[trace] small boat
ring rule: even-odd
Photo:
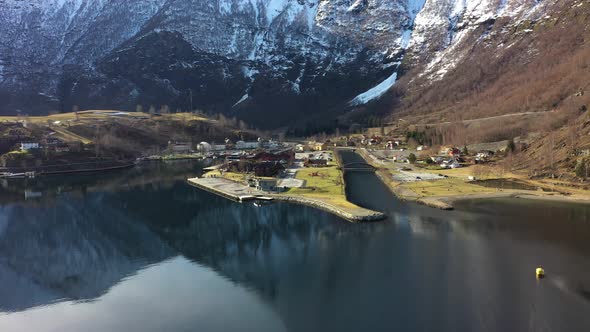
[[[535,272],[536,274],[537,279],[541,279],[545,277],[545,271],[543,267],[542,266],[538,266],[540,267],[537,267]]]
[[[257,199],[257,200],[253,202],[253,205],[257,207],[261,207],[265,205],[269,205],[273,203],[273,201],[271,200],[263,200]]]

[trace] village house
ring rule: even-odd
[[[40,144],[35,142],[23,142],[18,145],[20,145],[19,147],[21,151],[26,151],[40,149]]]
[[[46,139],[44,144],[48,150],[58,153],[62,153],[74,151],[81,151],[80,142],[71,142],[67,143],[62,140],[54,137],[50,137]]]
[[[492,151],[486,150],[482,150],[477,153],[474,160],[476,164],[477,163],[484,163],[494,156],[494,152]]]
[[[302,144],[298,144],[295,146],[295,150],[298,152],[305,152],[307,150],[307,146]]]
[[[348,138],[347,143],[348,146],[357,146],[361,144],[361,138],[357,136],[353,136]]]
[[[312,142],[310,145],[314,151],[324,151],[329,149],[329,147],[328,143]]]
[[[452,169],[461,168],[462,166],[458,161],[457,159],[450,159],[442,162],[440,166],[445,169]]]
[[[382,139],[380,137],[374,136],[372,138],[368,140],[368,145],[371,146],[380,145],[382,141]]]
[[[190,142],[177,142],[169,141],[168,144],[168,148],[171,152],[176,153],[189,153],[192,151]]]
[[[263,141],[260,143],[260,147],[271,150],[280,148],[282,146],[276,141],[271,140],[267,141]]]
[[[362,135],[361,139],[360,140],[360,144],[363,145],[367,145],[368,143],[368,139],[366,135]]]
[[[285,167],[279,162],[262,162],[255,164],[253,168],[254,174],[258,177],[273,177],[279,175],[280,173],[281,172],[285,170]]]
[[[220,170],[225,172],[244,173],[248,173],[252,171],[254,166],[254,163],[250,161],[244,160],[229,160],[231,161],[227,161],[224,165],[220,167]]]
[[[431,157],[430,157],[433,162],[437,164],[439,164],[443,162],[444,160],[444,158],[440,156],[433,156]]]
[[[487,150],[482,150],[477,153],[476,157],[485,158],[489,158],[493,157],[495,153],[493,151]]]
[[[276,162],[281,162],[282,164],[291,165],[295,159],[295,152],[291,149],[281,151],[273,152],[265,152],[267,151],[260,152],[250,157],[250,158],[259,162],[271,161]]]
[[[307,157],[304,161],[304,166],[307,167],[326,167],[328,164],[328,160],[324,159],[308,158]]]
[[[71,150],[70,145],[62,142],[62,143],[55,144],[48,147],[48,149],[57,153],[63,153],[70,152]]]
[[[458,148],[454,147],[442,147],[439,153],[441,155],[445,155],[451,157],[459,157],[461,156],[461,152]]]
[[[226,159],[226,162],[238,161],[242,160],[243,156],[242,154],[238,153],[232,153],[234,154],[227,155],[225,161]]]
[[[239,141],[235,143],[235,148],[241,150],[256,149],[260,147],[260,142],[256,141],[252,141],[248,142],[244,141]]]
[[[267,178],[257,178],[253,179],[252,184],[257,190],[268,192],[276,191],[278,190],[277,186],[278,182],[277,179]]]
[[[224,144],[212,144],[211,147],[211,151],[225,151],[226,149],[226,145]]]
[[[409,158],[405,156],[402,156],[394,155],[392,158],[394,162],[401,163],[410,163]]]

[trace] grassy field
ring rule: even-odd
[[[23,116],[19,117],[15,116],[0,116],[0,121],[4,121],[11,122],[25,119],[31,123],[42,124],[47,124],[49,120],[49,122],[53,122],[58,121],[63,122],[80,120],[103,119],[114,116],[111,115],[120,111],[106,110],[101,110],[99,111],[86,111],[78,112],[78,116],[77,114],[72,112],[70,113],[60,113],[51,115],[41,116]],[[130,113],[135,117],[150,116],[144,113]]]
[[[167,134],[172,137],[177,133],[174,124],[190,126],[190,122],[200,121],[215,126],[216,121],[191,113],[176,113],[150,117],[148,113],[134,112],[124,112],[113,110],[89,110],[75,113],[62,113],[43,116],[0,116],[0,122],[10,122],[25,121],[28,123],[36,125],[55,132],[55,137],[68,142],[77,141],[87,144],[92,144],[95,136],[95,129],[97,125],[103,125],[116,124],[129,127],[136,133],[141,131],[148,136],[155,136],[148,131],[157,131],[155,124],[162,124],[158,128],[163,135]],[[132,144],[134,139],[139,139],[131,135],[127,135],[130,137],[119,137],[123,139],[129,138]]]
[[[287,194],[313,198],[328,202],[334,205],[350,209],[358,208],[359,207],[347,201],[345,194],[343,181],[341,171],[334,165],[324,168],[306,168],[302,169],[297,172],[296,178],[305,181],[305,188],[293,188],[288,191]]]
[[[215,122],[215,120],[213,120],[191,113],[174,113],[167,115],[163,116],[164,119],[169,118],[177,120],[190,121],[204,121]]]
[[[135,112],[125,112],[114,110],[89,110],[85,111],[81,111],[77,114],[73,112],[67,113],[61,113],[43,116],[23,116],[19,117],[15,116],[0,116],[0,121],[11,122],[27,119],[26,120],[36,124],[46,124],[49,122],[61,121],[59,122],[93,120],[103,120],[109,118],[117,118],[117,117],[129,119],[141,119],[150,117],[149,113]],[[174,113],[165,115],[153,117],[153,120],[171,120],[169,119],[188,121],[206,121],[213,122],[215,121],[192,113]],[[118,115],[118,113],[124,113],[127,115]]]
[[[93,141],[89,139],[76,134],[68,130],[64,127],[55,126],[51,126],[50,129],[57,133],[57,137],[62,139],[65,141],[79,141],[83,143],[84,144],[91,144],[92,142]]]
[[[446,196],[468,195],[473,194],[494,193],[496,190],[482,186],[471,184],[459,178],[446,178],[448,179],[433,181],[420,181],[402,184],[400,186],[411,190],[421,197]]]

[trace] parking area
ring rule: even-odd
[[[283,178],[285,179],[280,179],[279,178],[277,187],[296,188],[300,188],[304,186],[305,182],[305,181],[293,178]]]
[[[393,181],[404,182],[429,181],[437,180],[441,180],[447,178],[443,175],[440,175],[429,173],[410,172],[404,171],[400,171],[400,173],[393,175]]]

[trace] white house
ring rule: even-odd
[[[20,150],[22,151],[26,151],[35,149],[39,149],[40,147],[39,143],[20,143]]]
[[[432,156],[431,159],[433,162],[438,164],[443,162],[444,158],[440,156]]]
[[[297,144],[295,148],[296,151],[299,152],[304,152],[306,150],[306,146],[302,144]]]
[[[460,168],[462,167],[460,163],[456,160],[454,159],[449,160],[443,161],[444,162],[440,165],[442,168],[449,169],[447,168],[453,169]]]
[[[224,144],[215,144],[211,145],[211,150],[214,151],[225,151],[226,149],[226,145]]]

